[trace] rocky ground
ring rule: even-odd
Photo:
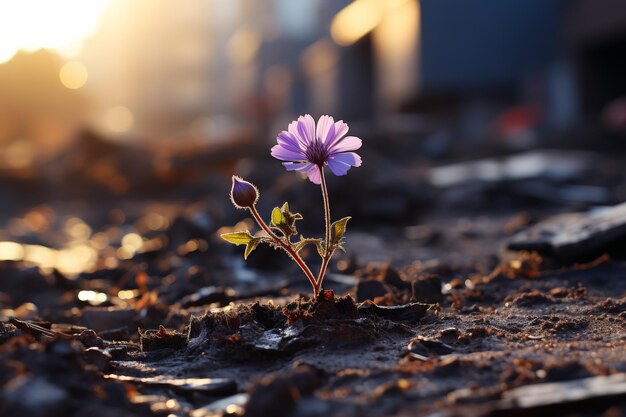
[[[407,168],[386,173],[402,180],[367,181],[363,197],[347,198],[342,186],[331,185],[337,215],[353,214],[357,221],[347,234],[347,253],[335,259],[320,298],[312,300],[306,279],[283,255],[260,247],[244,265],[239,249],[220,244],[217,234],[251,225],[227,203],[228,179],[210,181],[214,193],[208,198],[158,200],[144,197],[100,201],[64,199],[44,203],[24,200],[9,204],[0,239],[0,415],[5,416],[359,416],[519,416],[524,415],[617,416],[626,414],[626,207],[617,205],[620,190],[601,172],[589,177],[589,156],[577,154],[559,170],[533,157],[535,172],[515,170],[516,160],[487,160],[489,178],[471,176],[485,170],[467,165],[450,165],[426,174]],[[292,207],[308,206],[312,187],[292,192],[292,177],[281,176],[269,187],[268,200],[289,196]],[[306,209],[305,220],[317,218],[315,209]],[[495,163],[501,175],[492,175]]]

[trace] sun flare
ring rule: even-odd
[[[53,50],[67,58],[71,58],[80,53],[83,40],[95,32],[98,26],[99,19],[110,0],[54,0],[21,0],[0,4],[0,64],[8,61],[20,50],[31,52],[42,48]]]

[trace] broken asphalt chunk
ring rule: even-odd
[[[193,392],[200,392],[207,395],[230,395],[236,393],[237,387],[235,381],[223,378],[170,378],[162,376],[156,377],[136,377],[113,374],[107,374],[105,378],[139,385],[168,388],[176,391]]]
[[[446,355],[454,352],[455,351],[453,347],[440,341],[433,339],[425,338],[421,336],[417,336],[408,343],[408,355],[416,359],[426,360],[434,356]]]
[[[512,415],[509,411],[523,411],[529,415],[536,413],[544,413],[551,410],[559,414],[567,409],[575,410],[581,412],[581,408],[590,407],[596,410],[600,403],[608,405],[626,397],[626,374],[619,373],[614,375],[593,377],[570,381],[553,383],[547,383],[524,386],[514,389],[503,394],[503,406],[492,415]]]
[[[605,253],[618,252],[626,243],[626,202],[609,208],[600,210],[596,209],[586,213],[570,213],[558,215],[541,222],[530,228],[517,234],[507,242],[506,249],[514,251],[535,251],[543,255],[553,257],[565,262],[582,262],[589,261]]]
[[[412,303],[396,306],[380,306],[368,301],[366,301],[358,306],[358,310],[359,314],[372,315],[394,321],[418,321],[424,316],[431,305],[419,303]]]

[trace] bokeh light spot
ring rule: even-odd
[[[105,124],[107,128],[113,132],[118,133],[122,133],[127,131],[131,129],[134,123],[134,117],[131,111],[127,107],[121,106],[116,106],[108,110],[105,116]]]
[[[15,242],[5,241],[7,242],[0,242],[0,260],[4,260],[15,261],[21,260],[24,256],[24,251],[23,246]]]
[[[59,73],[59,77],[62,83],[66,88],[71,89],[78,89],[84,86],[88,79],[88,72],[84,64],[80,62],[76,61],[71,61],[64,64],[61,68]]]

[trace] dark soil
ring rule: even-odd
[[[77,210],[63,205],[36,207],[7,221],[7,225],[49,220],[46,230],[23,234],[16,240],[25,252],[22,259],[0,261],[0,416],[273,416],[549,416],[617,416],[626,414],[626,263],[613,253],[575,263],[538,251],[513,251],[505,244],[511,236],[549,216],[549,212],[504,212],[478,217],[459,217],[451,213],[432,216],[415,226],[382,226],[348,231],[347,254],[333,262],[320,298],[311,300],[307,281],[284,255],[260,247],[245,265],[238,250],[221,244],[216,237],[228,221],[212,201],[191,207],[176,203],[150,205],[143,202],[124,205],[99,215],[90,207],[83,216],[90,227],[81,241],[82,223],[63,215]],[[77,263],[47,265],[41,247],[75,248],[81,245],[97,248],[97,260],[82,269]],[[83,262],[80,251],[72,254],[71,262]],[[11,235],[4,232],[0,241],[10,242]],[[5,243],[2,250],[17,250]],[[53,252],[58,261],[64,252]]]

